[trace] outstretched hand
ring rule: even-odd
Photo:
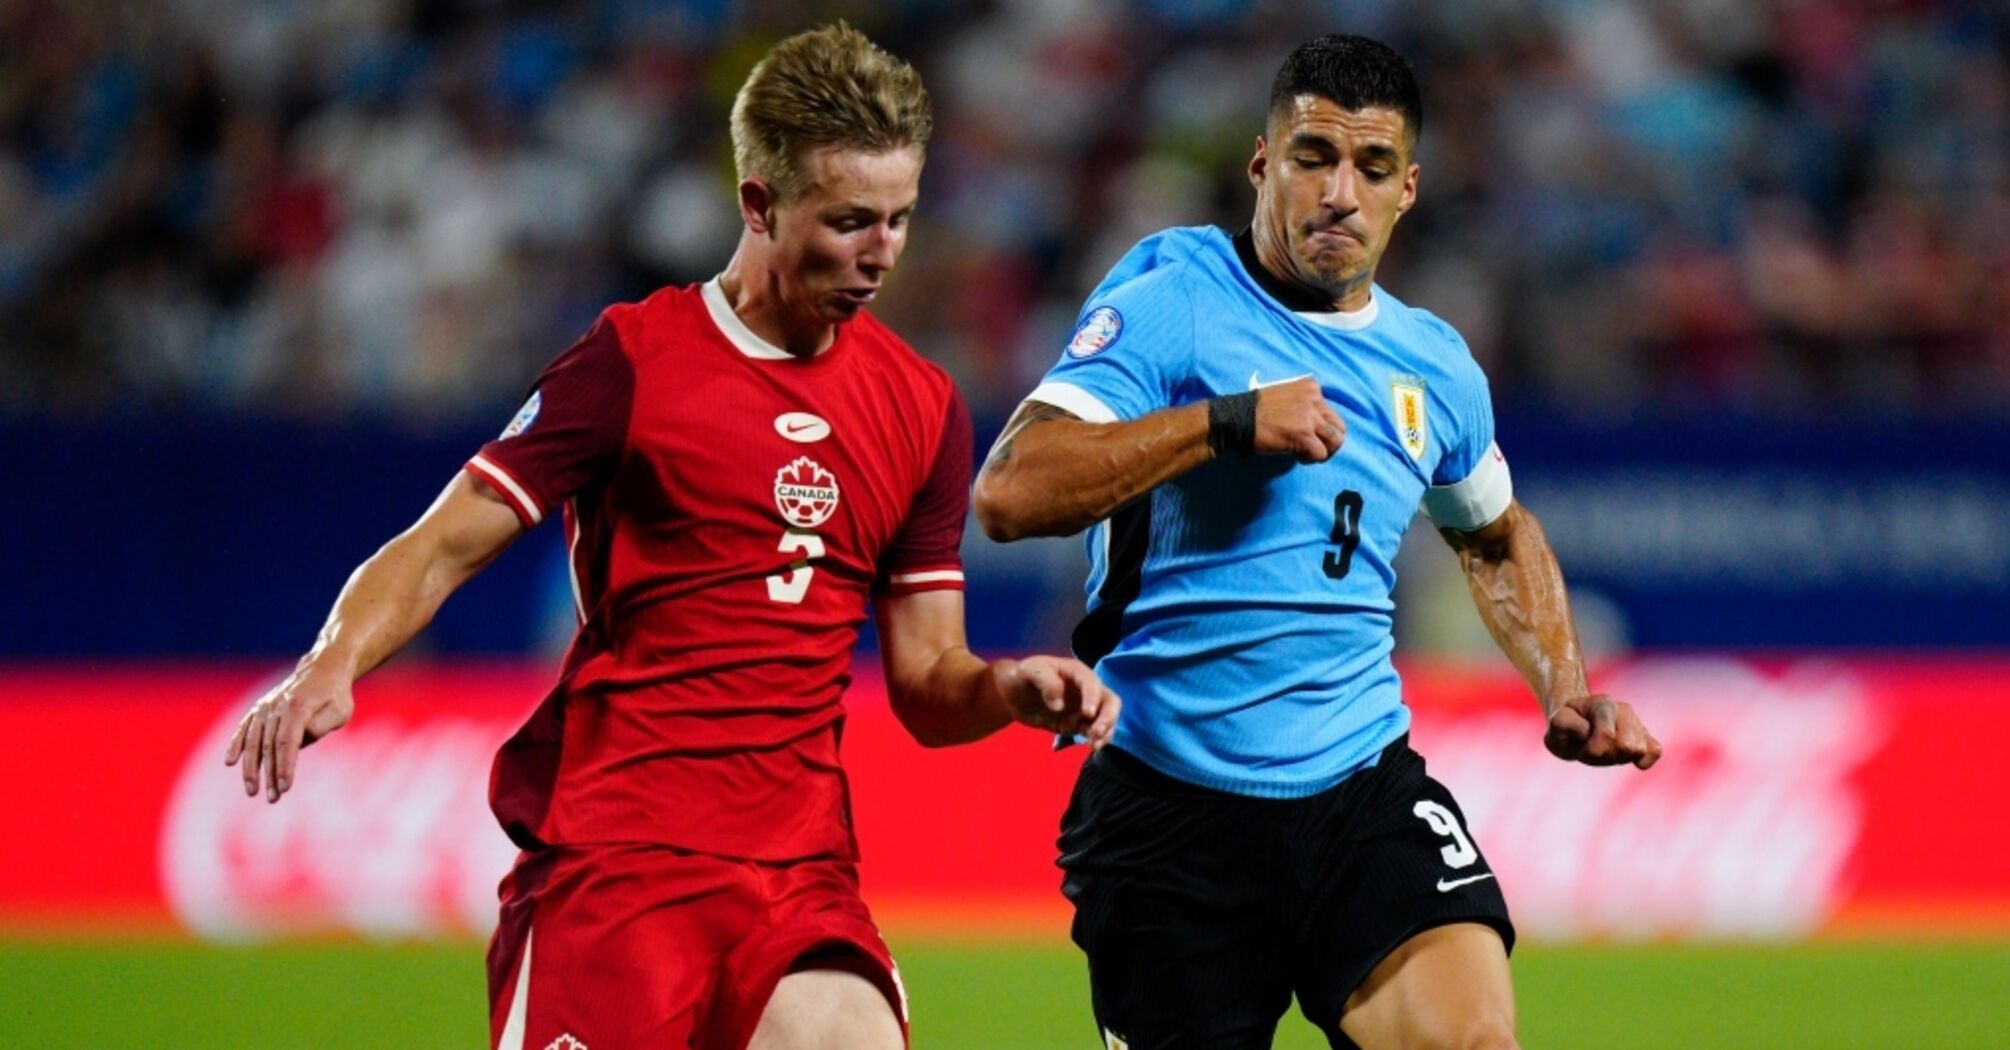
[[[1096,750],[1107,744],[1116,723],[1121,706],[1120,697],[1103,685],[1089,667],[1075,659],[1049,656],[1034,656],[1015,661],[1000,661],[992,666],[997,685],[1015,720],[1026,725],[1063,734],[1084,736]]]
[[[241,721],[226,750],[225,765],[238,765],[242,759],[242,774],[246,796],[258,796],[262,787],[269,803],[276,803],[292,786],[300,749],[346,725],[354,713],[354,700],[346,677],[297,669],[288,678],[256,701]]]
[[[1632,764],[1645,771],[1659,760],[1663,749],[1630,706],[1601,693],[1564,701],[1550,717],[1544,742],[1549,751],[1558,758],[1594,766]]]

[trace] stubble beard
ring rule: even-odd
[[[1359,278],[1361,270],[1349,262],[1343,261],[1329,267],[1325,260],[1331,257],[1330,252],[1314,250],[1310,258],[1300,255],[1298,260],[1305,275],[1309,276],[1321,291],[1337,297]]]

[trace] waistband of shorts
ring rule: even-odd
[[[1139,757],[1111,744],[1095,753],[1090,759],[1100,770],[1132,787],[1156,794],[1186,798],[1232,802],[1257,802],[1298,801],[1269,799],[1225,791],[1190,782],[1160,771]],[[1409,733],[1405,732],[1381,750],[1375,763],[1343,778],[1335,784],[1305,797],[1316,798],[1345,784],[1359,772],[1378,767],[1409,748]]]

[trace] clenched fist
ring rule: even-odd
[[[1545,738],[1545,746],[1558,758],[1595,766],[1632,764],[1645,771],[1661,758],[1662,748],[1630,706],[1600,693],[1567,701],[1559,705],[1550,718]]]
[[[1307,376],[1259,388],[1256,404],[1256,428],[1254,451],[1260,454],[1292,454],[1305,463],[1324,462],[1337,453],[1345,439],[1346,426],[1332,405],[1327,401],[1317,380]]]

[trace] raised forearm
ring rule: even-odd
[[[1541,701],[1545,716],[1553,714],[1558,703],[1589,693],[1581,653],[1561,570],[1535,516],[1517,504],[1511,505],[1503,520],[1477,536],[1446,533],[1460,558],[1472,597],[1490,634]]]
[[[979,474],[973,497],[979,523],[990,538],[1002,542],[1026,537],[1073,534],[1108,517],[1123,505],[1210,460],[1208,405],[1203,402],[1158,411],[1133,421],[1091,424],[1039,403],[1029,403],[1008,425]]]

